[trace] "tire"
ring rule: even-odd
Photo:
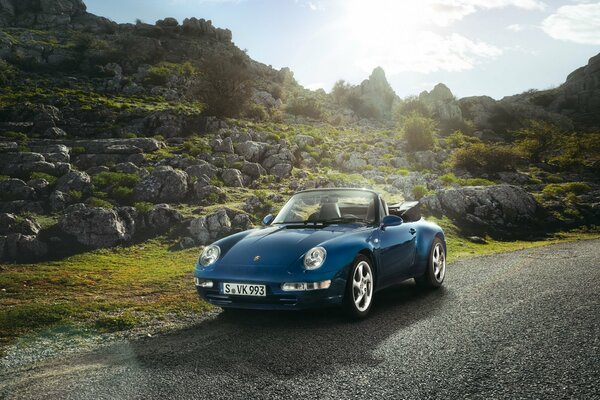
[[[446,253],[443,242],[437,235],[433,240],[425,273],[422,276],[414,278],[418,286],[429,289],[433,289],[441,287],[444,281],[446,269]]]
[[[369,313],[373,302],[375,278],[374,271],[371,260],[366,256],[359,254],[354,261],[350,270],[344,297],[344,307],[347,314],[353,319],[364,319]]]

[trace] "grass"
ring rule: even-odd
[[[167,249],[172,244],[165,241],[153,240],[143,244],[122,248],[100,250],[71,257],[61,261],[44,262],[32,265],[0,265],[0,345],[34,330],[46,329],[58,325],[77,325],[103,332],[125,330],[173,315],[188,313],[200,313],[209,309],[209,305],[199,300],[192,284],[192,272],[199,249],[172,252]]]

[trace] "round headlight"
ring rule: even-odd
[[[219,259],[221,253],[220,248],[216,245],[210,245],[205,247],[200,256],[199,262],[202,266],[207,267],[215,263]]]
[[[309,270],[313,270],[318,268],[322,266],[325,260],[326,256],[326,250],[322,247],[316,247],[311,249],[305,254],[304,259],[304,265],[305,269]]]

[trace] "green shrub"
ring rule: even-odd
[[[81,191],[74,190],[70,190],[68,193],[69,197],[71,197],[72,200],[76,202],[81,200],[83,197],[83,195]]]
[[[90,197],[87,201],[88,206],[93,207],[99,207],[106,208],[110,209],[113,208],[113,204],[105,200],[101,199],[97,197]]]
[[[72,148],[71,147],[70,154],[74,156],[87,153],[87,149],[85,147],[81,146],[77,146]]]
[[[556,197],[558,196],[572,194],[577,195],[585,193],[591,190],[591,188],[588,184],[581,182],[569,182],[567,183],[557,183],[549,184],[545,186],[542,192],[545,195]]]
[[[252,119],[256,121],[264,121],[269,119],[269,114],[266,108],[262,105],[254,103],[250,103],[246,108],[243,114],[247,118]]]
[[[477,143],[473,143],[456,151],[452,156],[451,163],[454,168],[460,168],[465,169],[473,173],[485,172],[486,173],[494,173],[504,171],[509,171],[514,170],[519,158],[519,152],[512,147],[503,145]]]
[[[187,140],[183,143],[183,148],[185,153],[195,157],[196,156],[203,153],[211,153],[212,149],[205,139],[200,139],[196,138],[192,138]]]
[[[454,185],[467,186],[487,186],[494,185],[495,182],[482,178],[471,178],[465,179],[456,177],[453,173],[448,173],[437,178],[448,186]]]
[[[46,173],[38,172],[34,172],[30,175],[30,179],[42,179],[46,180],[49,184],[53,184],[57,181],[57,177],[50,175]]]
[[[92,181],[96,187],[102,188],[102,189],[110,187],[132,187],[141,179],[137,174],[129,173],[125,173],[104,171],[92,177]]]
[[[416,185],[412,188],[412,192],[414,199],[419,200],[430,193],[430,192],[425,186],[421,185]]]
[[[303,116],[318,120],[323,117],[323,108],[320,102],[316,98],[312,97],[295,97],[289,101],[285,108],[286,112],[292,115],[297,116]]]
[[[111,191],[111,197],[118,202],[122,204],[130,204],[133,198],[133,188],[129,187],[119,186],[118,187],[114,187]]]
[[[424,117],[416,113],[412,113],[403,121],[404,136],[407,141],[408,149],[410,151],[419,151],[432,149],[434,144],[434,138],[433,138],[435,123],[430,118]]]
[[[561,134],[557,126],[543,121],[530,121],[526,127],[520,130],[514,132],[518,139],[516,143],[519,149],[534,163],[545,161],[553,154],[557,146],[557,142]]]
[[[154,204],[147,202],[137,202],[132,206],[141,214],[147,214],[151,211],[154,206]]]
[[[415,96],[410,96],[400,102],[395,108],[393,113],[395,121],[400,124],[404,121],[404,119],[412,114],[416,114],[424,117],[431,118],[431,113],[429,109],[425,103]]]
[[[169,77],[174,76],[190,77],[197,74],[197,70],[190,62],[186,62],[183,64],[177,64],[166,62],[162,62],[149,68],[145,80],[145,84],[162,86],[168,83]]]
[[[17,74],[17,69],[2,59],[0,59],[0,84],[5,84],[9,82],[13,79],[14,79]]]

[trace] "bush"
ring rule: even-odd
[[[478,143],[474,143],[457,150],[453,155],[451,162],[454,168],[461,168],[473,173],[481,173],[479,172],[492,173],[514,170],[519,158],[519,152],[512,147],[503,145]]]
[[[290,100],[285,109],[287,113],[296,116],[303,116],[318,120],[322,118],[323,114],[323,109],[321,104],[316,98],[312,97],[297,97]]]
[[[16,68],[2,59],[0,59],[0,84],[5,84],[14,79],[17,73],[17,72]]]
[[[141,178],[137,175],[132,173],[128,173],[110,172],[106,171],[98,174],[92,177],[92,181],[94,185],[100,188],[119,187],[133,187]]]
[[[403,100],[395,107],[394,112],[394,118],[397,123],[402,123],[404,119],[412,114],[416,114],[424,117],[431,118],[431,113],[429,109],[425,103],[421,101],[418,97],[414,96],[410,96]]]
[[[153,209],[154,205],[154,204],[147,202],[137,202],[132,206],[141,214],[147,214]]]
[[[456,177],[453,173],[448,173],[437,178],[448,186],[454,185],[467,186],[487,186],[494,185],[495,182],[482,178],[471,178],[465,179]]]
[[[113,188],[111,191],[111,197],[118,202],[122,204],[130,204],[133,198],[133,188],[129,187],[120,186]]]
[[[518,148],[529,158],[531,162],[536,163],[549,160],[548,159],[556,147],[557,141],[560,135],[560,132],[557,126],[543,121],[530,121],[526,127],[513,133],[518,137],[517,144]]]
[[[148,74],[143,82],[152,85],[163,86],[167,84],[169,79],[171,76],[186,77],[191,77],[197,74],[197,70],[189,61],[182,64],[178,64],[166,62],[162,62],[153,66],[148,69]]]
[[[50,175],[46,173],[38,172],[34,172],[30,175],[30,179],[43,179],[47,181],[50,185],[54,184],[57,180],[57,177]]]
[[[419,200],[430,193],[430,192],[425,186],[421,185],[415,185],[412,189],[412,193],[415,200]]]
[[[252,119],[256,121],[264,121],[269,119],[269,114],[264,106],[256,103],[249,104],[244,112],[244,117]]]
[[[93,207],[97,207],[106,208],[110,209],[113,208],[113,204],[105,200],[95,197],[90,197],[87,201],[88,206]]]
[[[577,195],[585,193],[591,190],[591,188],[588,184],[581,182],[569,182],[567,183],[563,183],[549,184],[545,186],[542,192],[545,195],[551,196],[555,197],[563,195],[568,195],[570,194]]]
[[[410,151],[416,151],[429,150],[433,148],[434,142],[433,133],[434,135],[434,122],[430,118],[424,117],[416,113],[412,113],[403,121],[404,136],[407,141],[408,149]]]

